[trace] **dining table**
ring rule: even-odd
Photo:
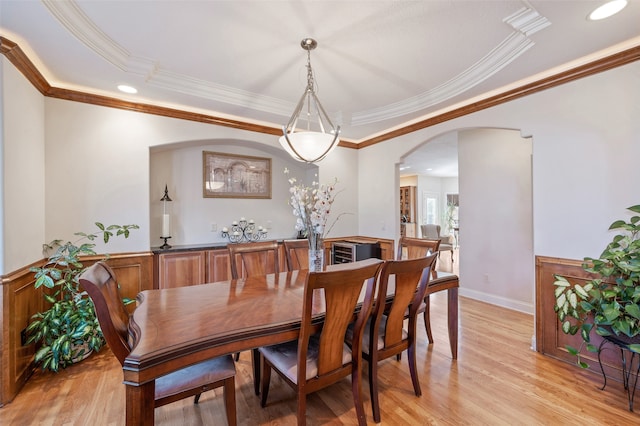
[[[309,270],[296,270],[284,272],[191,286],[143,291],[137,295],[138,305],[128,321],[132,349],[123,364],[124,382],[126,390],[126,425],[152,425],[154,421],[154,405],[155,379],[190,365],[220,356],[298,339],[301,324],[304,289]],[[312,318],[318,325],[322,324],[325,309],[323,293],[319,292],[314,298]],[[367,259],[361,261],[327,267],[327,269],[338,269],[359,267],[382,260],[376,259]]]

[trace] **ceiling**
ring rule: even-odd
[[[587,14],[604,1],[578,0],[531,0],[319,1],[241,0],[231,1],[173,0],[155,1],[45,0],[0,0],[0,35],[18,44],[52,86],[256,123],[278,127],[286,123],[306,85],[306,52],[299,46],[303,37],[314,37],[319,47],[310,53],[319,99],[335,123],[341,126],[341,138],[356,143],[450,109],[574,66],[640,44],[640,0],[631,0],[621,13],[603,21],[587,21]],[[117,84],[127,84],[138,88],[136,96],[117,92]]]

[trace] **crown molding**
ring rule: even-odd
[[[513,32],[489,53],[471,66],[453,78],[434,88],[411,98],[365,111],[354,113],[352,117],[352,125],[358,125],[369,124],[418,112],[434,106],[465,92],[494,75],[533,46],[534,42],[521,33]]]
[[[523,8],[502,20],[515,30],[483,57],[458,75],[434,88],[418,95],[398,102],[364,111],[357,112],[352,115],[352,125],[363,125],[403,116],[430,108],[469,90],[497,73],[531,48],[535,43],[528,37],[552,24],[547,19],[532,8]]]
[[[44,77],[22,50],[16,43],[1,36],[0,37],[0,52],[18,69],[39,92],[46,96],[51,89],[51,87]]]
[[[109,63],[124,72],[144,77],[145,81],[148,85],[157,87],[188,95],[278,115],[288,117],[296,105],[290,102],[210,82],[164,69],[160,65],[156,60],[133,55],[124,47],[111,38],[94,23],[82,10],[75,1],[42,0],[42,2],[57,20],[72,34],[86,46]]]
[[[489,108],[548,89],[621,66],[640,60],[640,45],[631,48],[550,76],[480,100],[426,119],[418,121],[388,132],[362,141],[358,144],[358,148],[363,148],[426,128]]]
[[[635,46],[625,50],[518,87],[425,119],[404,126],[370,138],[364,139],[358,143],[348,140],[341,140],[339,146],[347,148],[360,149],[473,113],[576,80],[634,62],[640,59],[640,46]],[[280,135],[282,131],[280,128],[216,116],[148,104],[131,102],[100,95],[52,87],[16,43],[0,36],[0,51],[44,96],[138,112],[175,118],[273,135]]]

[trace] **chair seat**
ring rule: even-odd
[[[453,245],[448,243],[441,243],[439,247],[439,251],[453,251]]]
[[[370,346],[369,348],[370,337],[371,319],[370,317],[365,326],[363,334],[362,351],[367,354],[370,354]],[[384,348],[384,331],[386,327],[387,317],[383,315],[380,321],[380,325],[378,329],[377,348],[380,350]],[[353,338],[353,324],[351,324],[347,330],[345,338],[347,344],[351,345]],[[403,328],[402,332],[402,336],[403,340],[408,338],[408,333]],[[408,318],[408,311],[407,316]]]
[[[235,376],[236,371],[232,356],[230,355],[216,358],[199,363],[182,369],[161,377],[156,380],[155,389],[155,398],[156,400],[179,394],[185,391],[201,387],[206,387],[201,391],[207,391],[207,385]]]
[[[259,352],[277,369],[286,375],[292,382],[297,384],[297,363],[298,341],[291,341],[286,343],[258,348]],[[318,375],[318,365],[317,363],[319,351],[319,340],[318,336],[311,336],[309,340],[306,368],[306,379],[310,380]],[[342,361],[343,365],[350,363],[352,359],[352,353],[348,345],[345,343],[343,349]]]

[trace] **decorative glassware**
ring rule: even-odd
[[[309,249],[308,253],[309,259],[309,272],[320,272],[324,270],[324,242],[320,234],[315,233],[311,233],[308,235]]]

